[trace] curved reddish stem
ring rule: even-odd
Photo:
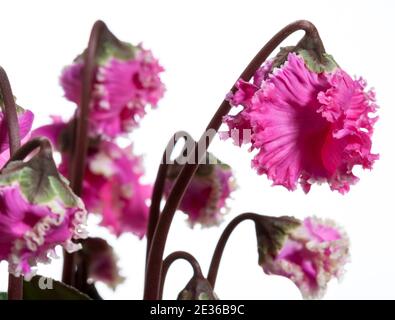
[[[82,186],[85,170],[85,166],[88,143],[89,107],[90,107],[91,95],[99,43],[102,38],[103,33],[108,31],[108,29],[104,22],[99,20],[95,22],[92,28],[87,48],[84,54],[84,63],[82,83],[81,102],[78,115],[76,118],[76,131],[71,158],[71,165],[69,174],[70,182],[70,186],[76,195],[80,196],[82,191]],[[64,262],[62,280],[65,283],[69,285],[74,285],[75,267],[75,253],[71,254],[64,252]]]
[[[7,166],[8,163],[12,161],[22,161],[31,153],[36,149],[40,148],[40,152],[44,152],[48,154],[52,155],[52,147],[50,141],[46,138],[39,137],[30,140],[21,146],[12,156],[7,163],[3,166]]]
[[[92,89],[96,65],[96,60],[100,41],[104,32],[108,30],[104,22],[99,20],[93,25],[88,44],[88,46],[84,55],[84,66],[82,76],[82,83],[81,102],[78,114],[76,118],[76,134],[74,142],[73,159],[71,166],[70,179],[70,183],[71,187],[76,194],[80,196],[82,189],[82,185],[85,169],[84,163],[85,164],[88,142],[88,133],[90,105]]]
[[[16,106],[10,83],[7,75],[4,69],[0,65],[0,83],[1,91],[4,103],[5,111],[5,118],[7,125],[8,134],[10,149],[10,156],[20,147],[20,141],[19,124],[17,115]]]
[[[210,283],[213,289],[214,289],[219,267],[224,250],[228,240],[230,236],[236,227],[242,222],[246,220],[250,220],[255,221],[261,217],[260,215],[253,213],[245,213],[240,215],[235,218],[227,225],[222,234],[217,244],[212,258],[207,277],[207,279]]]
[[[163,154],[162,161],[160,164],[154,184],[150,208],[148,224],[147,233],[147,242],[146,259],[148,259],[152,238],[156,228],[160,213],[160,205],[162,200],[166,178],[171,155],[177,142],[181,138],[185,139],[185,144],[181,153],[182,155],[190,142],[196,143],[194,139],[190,135],[190,134],[184,131],[177,131],[172,137],[169,141],[165,150]]]
[[[7,124],[9,142],[10,150],[10,157],[13,156],[20,146],[20,140],[19,125],[15,103],[14,98],[9,80],[7,75],[4,69],[0,66],[0,87],[4,104],[5,112],[5,120]],[[10,272],[9,276],[8,289],[8,300],[23,300],[23,276],[15,277]]]
[[[144,299],[155,300],[159,299],[159,293],[161,278],[162,261],[167,237],[174,214],[197,168],[201,159],[197,159],[196,163],[186,163],[180,173],[170,194],[163,210],[153,237],[146,271],[147,275],[144,293]],[[322,50],[324,49],[316,28],[312,23],[304,20],[300,20],[290,24],[277,33],[258,53],[242,73],[240,78],[246,81],[250,80],[258,69],[269,56],[278,46],[284,40],[293,33],[300,30],[304,30],[306,34],[304,38],[309,37],[317,40],[322,46]],[[206,132],[210,130],[217,131],[222,123],[222,118],[230,111],[231,107],[228,101],[224,100],[209,123],[204,134],[203,134],[195,148],[195,152],[192,156],[199,155],[199,157],[203,157],[202,149],[207,150],[210,143],[213,137],[207,137]],[[233,85],[232,91],[236,88]]]
[[[163,261],[163,265],[161,277],[160,298],[161,300],[163,293],[163,292],[166,276],[170,267],[172,263],[179,259],[182,259],[186,261],[190,264],[193,269],[193,276],[195,277],[199,277],[203,278],[203,277],[200,266],[198,262],[193,255],[189,254],[188,252],[180,251],[176,251],[171,254]]]

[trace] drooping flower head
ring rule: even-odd
[[[351,185],[359,181],[352,171],[354,166],[359,165],[369,170],[379,155],[371,154],[373,126],[377,118],[371,115],[377,110],[374,91],[366,89],[366,82],[361,78],[353,79],[333,61],[329,55],[324,56],[327,62],[325,66],[318,64],[305,49],[294,52],[282,53],[281,63],[276,59],[267,62],[256,74],[252,83],[239,80],[236,91],[229,95],[230,104],[244,108],[238,113],[223,118],[229,129],[225,136],[235,138],[236,144],[251,143],[251,149],[256,151],[252,164],[259,174],[265,174],[273,181],[274,185],[281,185],[290,190],[296,189],[298,182],[307,193],[314,182],[327,182],[331,189],[344,193],[348,192]]]
[[[7,124],[5,120],[4,107],[4,102],[2,97],[0,93],[0,165],[2,167],[9,158],[9,140],[8,133]],[[34,117],[33,112],[24,109],[16,104],[16,108],[19,128],[20,138],[22,140],[27,137],[31,129]]]
[[[149,50],[144,49],[141,45],[135,46],[125,43],[115,45],[109,41],[102,43],[103,47],[97,61],[97,69],[94,76],[91,108],[90,115],[90,132],[91,136],[102,135],[112,138],[129,131],[137,126],[139,120],[145,115],[147,104],[155,107],[163,95],[165,90],[159,74],[164,70]],[[84,69],[83,55],[79,55],[72,64],[64,69],[60,79],[60,83],[64,90],[67,99],[80,105],[83,67]]]
[[[87,267],[88,279],[91,282],[101,281],[107,284],[110,288],[115,289],[117,285],[124,281],[124,277],[121,276],[118,265],[118,258],[115,254],[113,248],[103,239],[90,237],[84,241],[83,249],[81,251],[79,255]]]
[[[72,241],[87,237],[84,229],[86,210],[81,200],[71,190],[68,185],[68,181],[58,173],[49,146],[27,161],[11,161],[1,170],[0,179],[0,260],[7,260],[9,264],[9,272],[17,276],[23,275],[28,278],[33,275],[32,267],[36,266],[37,262],[50,262],[49,256],[57,245],[63,246],[69,253],[80,249],[80,246]]]
[[[328,282],[335,277],[340,277],[344,271],[344,265],[349,261],[349,241],[347,236],[332,220],[323,220],[313,217],[309,217],[300,222],[296,220],[290,222],[281,220],[283,218],[272,218],[257,229],[258,243],[260,258],[260,263],[265,273],[284,276],[293,281],[300,290],[304,298],[321,298],[325,292]]]
[[[208,227],[220,224],[227,209],[226,203],[235,187],[235,182],[231,168],[227,165],[221,162],[212,155],[208,153],[207,159],[209,162],[202,163],[199,167],[186,191],[179,207],[179,209],[188,215],[188,221],[192,227],[197,223],[203,226]],[[173,164],[168,171],[167,180],[165,187],[165,196],[169,195],[172,187],[182,167],[177,164]]]
[[[134,155],[132,146],[121,148],[111,141],[92,139],[89,144],[88,153],[86,161],[86,169],[83,182],[82,198],[89,212],[101,215],[102,219],[101,224],[118,236],[125,232],[132,232],[141,238],[145,235],[149,209],[147,201],[150,199],[152,187],[140,181],[144,173],[143,170],[141,157]],[[59,151],[63,151],[59,171],[66,175],[70,166],[68,153],[66,149],[69,142],[69,126],[58,118],[54,123],[37,129],[31,134],[35,136],[48,136]]]

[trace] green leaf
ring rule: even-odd
[[[91,300],[88,296],[80,292],[76,289],[61,282],[52,279],[37,275],[33,277],[30,281],[24,281],[23,291],[23,299],[26,300]]]
[[[0,292],[0,300],[8,300],[8,296],[7,292]]]

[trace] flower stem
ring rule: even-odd
[[[250,220],[255,221],[262,216],[254,213],[245,213],[238,216],[231,221],[224,230],[216,246],[210,265],[207,277],[207,279],[210,283],[213,289],[214,289],[219,267],[224,250],[228,240],[230,236],[236,227],[242,222],[246,220]]]
[[[81,104],[76,117],[76,131],[74,143],[72,144],[73,149],[71,153],[71,165],[69,174],[70,182],[70,186],[76,195],[81,196],[83,179],[84,177],[88,140],[89,111],[93,81],[99,44],[102,38],[104,32],[108,31],[105,23],[99,20],[95,22],[92,28],[87,48],[84,57],[84,65],[82,77],[82,81]],[[64,260],[62,281],[69,285],[75,285],[75,274],[76,268],[75,253],[70,254],[64,251]]]
[[[19,126],[16,108],[14,98],[10,84],[9,80],[5,71],[1,66],[0,69],[0,83],[1,91],[4,103],[5,111],[5,116],[9,138],[10,152],[11,157],[20,146],[20,139]]]
[[[11,161],[22,161],[33,151],[38,148],[41,150],[38,152],[43,152],[49,155],[53,154],[52,153],[52,149],[50,141],[48,139],[39,137],[41,138],[35,138],[30,140],[24,144],[14,153],[10,159],[4,166],[8,166],[6,165]]]
[[[182,138],[185,140],[185,144],[183,150],[180,154],[183,154],[190,143],[196,143],[189,133],[182,131],[177,131],[172,137],[169,141],[165,150],[163,154],[162,161],[159,166],[153,190],[151,202],[148,222],[147,235],[147,242],[146,259],[148,259],[152,238],[155,231],[160,214],[160,206],[163,195],[166,178],[169,164],[171,164],[170,158],[176,144],[179,139]]]
[[[157,300],[159,297],[161,278],[162,261],[168,233],[176,210],[197,168],[201,159],[197,159],[193,164],[189,160],[183,167],[176,181],[163,210],[153,237],[146,271],[147,277],[144,292],[144,299],[153,300]],[[283,40],[293,33],[299,30],[304,30],[307,36],[312,36],[316,37],[318,34],[317,30],[313,24],[305,20],[301,20],[290,24],[281,30],[269,40],[266,44],[257,54],[242,73],[240,78],[246,81],[250,80],[259,68]],[[204,133],[195,147],[195,152],[191,156],[198,154],[200,158],[205,155],[198,151],[207,150],[210,143],[213,137],[207,137],[206,132],[210,130],[217,131],[222,123],[222,119],[231,109],[229,102],[225,99],[220,106],[208,125]],[[235,89],[234,85],[231,90]]]
[[[195,277],[199,277],[203,278],[203,277],[200,266],[197,260],[192,255],[187,252],[181,251],[178,251],[174,252],[168,256],[166,258],[163,262],[162,272],[161,277],[161,282],[160,293],[159,297],[161,300],[163,293],[164,285],[167,273],[172,263],[177,260],[180,259],[186,260],[192,266],[193,270],[193,276]]]
[[[0,85],[2,97],[4,102],[5,114],[5,118],[7,125],[8,134],[10,150],[10,157],[12,157],[16,151],[17,151],[21,144],[20,139],[19,126],[15,102],[9,80],[5,71],[1,66],[0,68]],[[23,300],[23,276],[16,277],[10,273],[8,283],[8,300]]]

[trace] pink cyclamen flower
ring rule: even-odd
[[[145,235],[148,219],[149,207],[147,201],[151,198],[152,185],[144,184],[140,181],[144,173],[141,158],[133,154],[132,145],[123,149],[111,142],[105,141],[101,141],[100,145],[97,151],[90,154],[88,158],[86,177],[84,185],[83,198],[86,202],[89,211],[101,213],[102,217],[102,225],[107,227],[118,236],[124,232],[132,232],[141,238]]]
[[[283,276],[287,277],[293,281],[300,290],[304,298],[320,298],[325,292],[328,283],[332,278],[341,276],[344,270],[344,265],[349,261],[349,242],[348,238],[342,230],[337,227],[333,221],[329,220],[323,220],[313,217],[308,217],[299,226],[290,230],[281,248],[275,256],[268,255],[262,263],[262,266],[265,273]]]
[[[237,114],[223,117],[229,129],[225,136],[234,138],[236,144],[251,143],[251,150],[257,151],[251,164],[259,174],[265,174],[277,185],[281,185],[290,190],[295,190],[299,182],[305,192],[309,192],[312,182],[327,182],[331,189],[344,193],[348,192],[351,185],[359,181],[352,171],[354,165],[360,165],[365,169],[371,169],[378,155],[371,153],[373,126],[377,119],[370,115],[376,111],[375,96],[373,90],[366,90],[366,82],[361,79],[354,80],[343,70],[338,67],[331,71],[315,72],[310,69],[301,55],[289,53],[286,62],[279,68],[274,68],[270,73],[272,61],[269,62],[258,71],[252,84],[239,79],[235,93],[228,96],[233,106],[241,105],[243,109]]]
[[[81,199],[74,195],[65,179],[59,175],[53,162],[52,158],[43,157],[39,155],[26,162],[18,161],[10,161],[0,174],[0,260],[7,260],[9,264],[9,271],[16,276],[23,275],[29,279],[34,273],[33,269],[39,261],[47,264],[50,260],[49,256],[54,255],[55,246],[60,245],[69,252],[79,250],[81,246],[71,241],[87,237],[84,228],[86,215],[86,211]]]
[[[86,161],[86,169],[83,183],[82,198],[89,212],[101,215],[102,219],[101,224],[118,236],[125,232],[132,232],[141,238],[145,235],[149,212],[148,201],[151,195],[152,185],[145,184],[140,181],[144,173],[141,157],[134,155],[132,146],[121,148],[112,142],[104,140],[92,142],[88,150],[88,155]],[[59,171],[67,176],[69,165],[69,157],[67,151],[68,139],[68,124],[64,123],[59,117],[54,117],[54,123],[38,128],[31,133],[33,137],[45,136],[50,140],[57,150],[62,152],[62,160],[59,166]]]
[[[141,238],[145,235],[148,219],[149,210],[148,201],[151,195],[152,189],[151,185],[144,184],[140,181],[144,172],[142,167],[141,158],[133,154],[132,146],[122,149],[115,144],[107,141],[102,141],[99,150],[89,156],[83,195],[83,199],[86,199],[87,206],[90,211],[101,213],[102,217],[101,225],[105,226],[118,236],[125,232],[132,232]]]
[[[236,186],[231,168],[227,165],[220,162],[216,164],[201,164],[187,189],[179,207],[179,209],[188,215],[188,221],[192,227],[197,223],[207,227],[214,226],[221,223],[224,215],[228,210],[226,204]],[[176,178],[181,168],[179,165],[175,164],[170,167],[165,186],[165,195],[168,196],[174,183],[174,179]]]
[[[138,125],[138,121],[145,115],[147,105],[156,106],[158,102],[163,96],[165,89],[159,75],[164,69],[153,56],[151,51],[143,49],[142,46],[134,47],[130,46],[130,53],[126,56],[108,55],[104,58],[100,60],[94,77],[92,97],[92,102],[90,114],[90,131],[91,135],[104,135],[108,137],[113,138],[123,133],[130,131]],[[81,56],[74,63],[64,69],[60,79],[60,83],[64,90],[66,98],[80,105],[82,78],[82,74],[84,65]]]
[[[82,198],[89,212],[100,214],[102,218],[101,224],[118,236],[125,232],[131,232],[141,238],[145,235],[148,219],[149,209],[147,201],[150,199],[152,186],[144,184],[140,181],[144,173],[140,157],[133,154],[132,145],[123,149],[111,142],[102,140],[99,144],[97,149],[93,148],[89,151],[83,185]],[[67,172],[69,166],[67,158],[63,156],[63,160],[59,168],[60,172]]]

